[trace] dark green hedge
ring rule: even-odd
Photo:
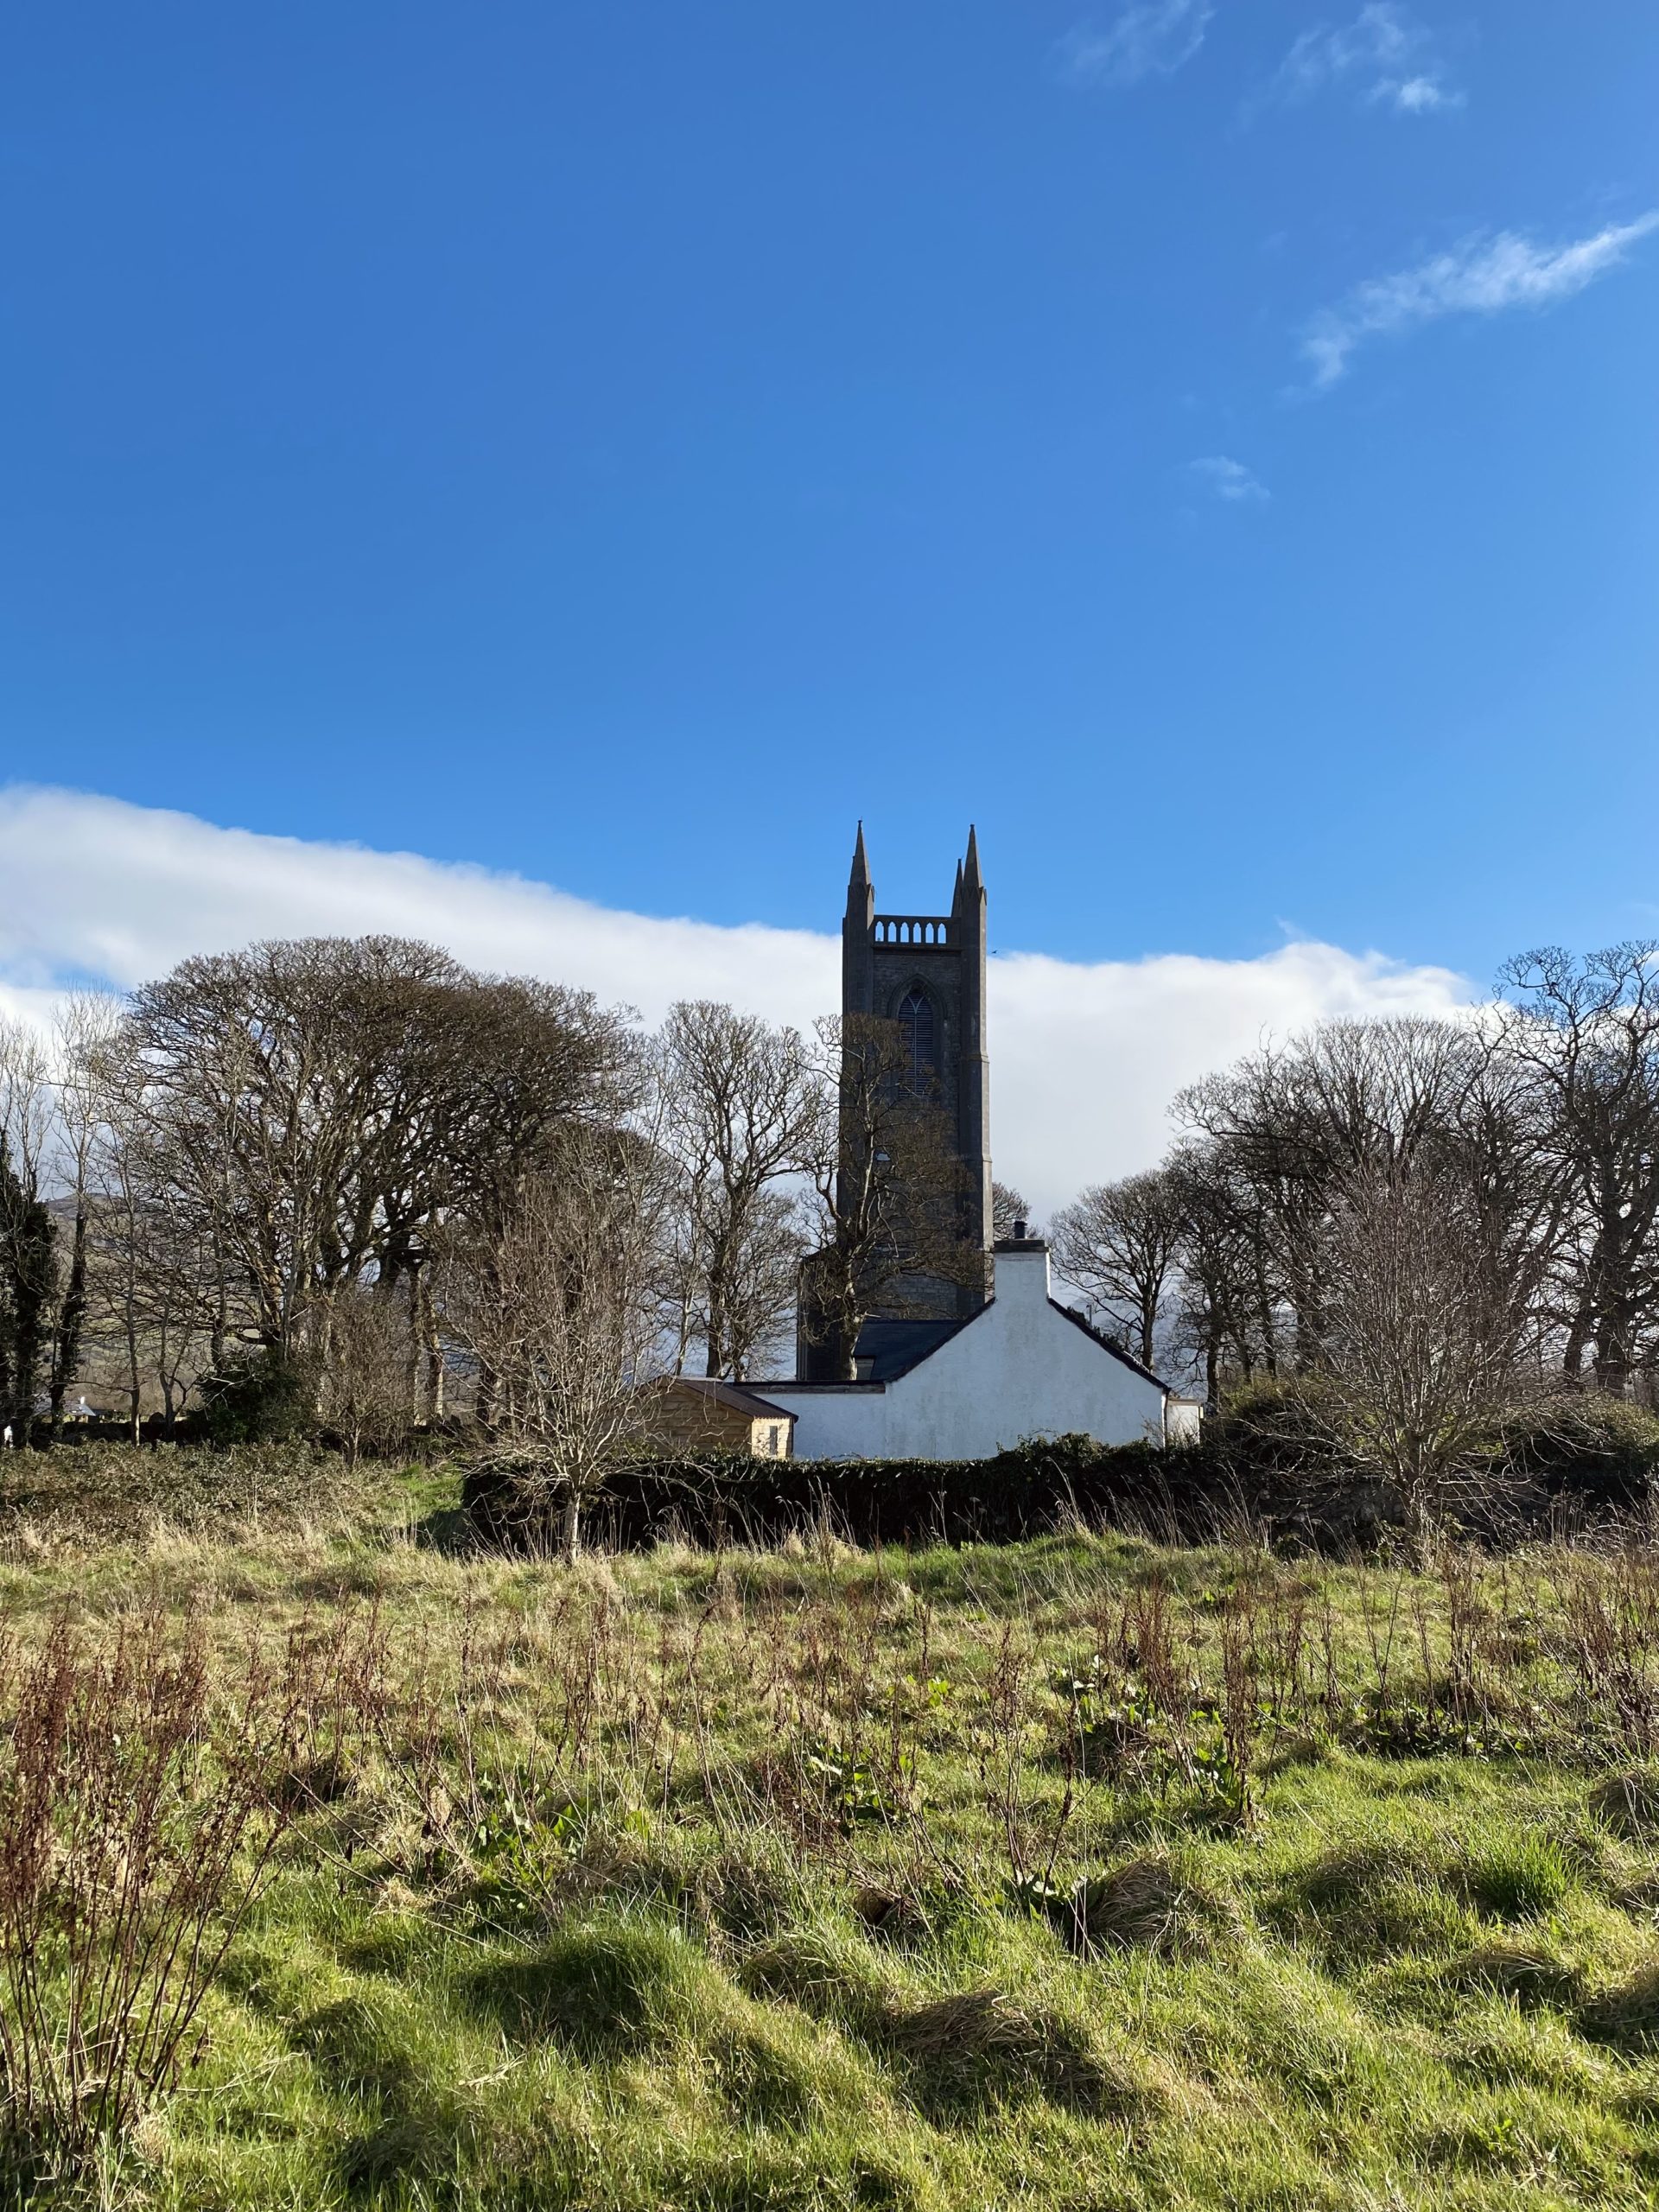
[[[1177,1541],[1213,1535],[1240,1516],[1241,1501],[1226,1494],[1226,1473],[1204,1446],[1164,1452],[1142,1444],[1108,1448],[1083,1435],[1026,1445],[978,1461],[771,1461],[739,1458],[654,1463],[620,1471],[587,1510],[593,1539],[627,1548],[674,1535],[699,1544],[769,1543],[821,1523],[857,1544],[1011,1541],[1052,1529],[1068,1517],[1135,1526]],[[465,1497],[474,1527],[491,1538],[510,1540],[534,1520],[495,1470],[487,1466],[467,1477]]]
[[[1335,1461],[1300,1389],[1266,1383],[1241,1393],[1207,1427],[1202,1445],[1163,1451],[1141,1444],[1109,1447],[1078,1435],[1030,1443],[979,1461],[770,1461],[743,1458],[664,1461],[620,1471],[585,1511],[590,1539],[626,1549],[676,1535],[697,1544],[769,1544],[822,1522],[851,1542],[1008,1541],[1050,1530],[1071,1518],[1134,1529],[1167,1541],[1209,1541],[1246,1531],[1283,1543],[1342,1552],[1368,1550],[1399,1522],[1387,1487]],[[1496,1542],[1644,1510],[1659,1479],[1659,1418],[1632,1406],[1580,1392],[1522,1408],[1495,1428],[1486,1449],[1491,1503],[1470,1525],[1470,1534]],[[474,1529],[490,1540],[511,1542],[535,1533],[540,1518],[498,1469],[484,1465],[467,1477],[464,1498]]]
[[[1592,1390],[1556,1395],[1517,1407],[1497,1427],[1487,1450],[1488,1463],[1554,1501],[1589,1514],[1644,1509],[1659,1482],[1659,1416],[1644,1408]]]

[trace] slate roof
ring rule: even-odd
[[[720,1378],[683,1376],[671,1378],[671,1386],[694,1391],[728,1408],[753,1417],[772,1418],[793,1421],[797,1414],[738,1385]]]
[[[861,1378],[882,1382],[896,1380],[920,1364],[978,1316],[975,1314],[950,1320],[897,1317],[870,1317],[861,1325],[855,1349],[857,1361],[871,1363]]]
[[[949,1320],[875,1317],[866,1319],[860,1331],[855,1355],[862,1370],[857,1382],[817,1383],[783,1381],[768,1386],[791,1390],[849,1390],[894,1382],[920,1365],[951,1338],[970,1325],[995,1304],[994,1298],[972,1315]],[[1103,1351],[1169,1396],[1178,1395],[1174,1389],[1121,1345],[1094,1327],[1080,1312],[1050,1297],[1049,1306]]]

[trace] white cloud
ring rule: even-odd
[[[1062,73],[1073,84],[1120,87],[1133,85],[1151,75],[1173,73],[1194,55],[1201,46],[1215,10],[1210,0],[1135,0],[1103,30],[1086,22],[1078,24],[1059,41],[1056,52]]]
[[[55,986],[79,977],[130,986],[196,952],[230,949],[263,937],[385,932],[436,940],[475,968],[552,977],[636,1007],[652,1023],[680,996],[712,996],[804,1027],[837,1002],[840,945],[834,936],[753,925],[733,927],[606,909],[522,878],[399,854],[221,829],[188,816],[60,790],[0,790],[0,1007],[38,1016]],[[1151,1165],[1167,1143],[1166,1103],[1182,1084],[1255,1047],[1267,1033],[1284,1035],[1325,1016],[1452,1011],[1472,995],[1455,974],[1300,941],[1255,959],[1225,960],[1178,953],[1084,964],[1026,952],[992,961],[990,1013],[997,1168],[1045,1214],[1084,1184]],[[824,884],[825,913],[840,906],[841,885]]]
[[[1382,95],[1401,112],[1421,113],[1463,105],[1463,95],[1447,92],[1439,79],[1432,76],[1416,75],[1385,87]]]
[[[1450,86],[1435,51],[1433,34],[1406,9],[1391,0],[1370,0],[1351,23],[1339,27],[1316,25],[1296,38],[1261,104],[1296,104],[1336,85],[1352,84],[1361,88],[1363,99],[1413,115],[1463,105],[1464,96]]]
[[[1197,458],[1188,464],[1188,474],[1208,486],[1221,500],[1230,503],[1266,502],[1271,495],[1250,469],[1232,458],[1218,455]]]
[[[1071,963],[1031,953],[994,961],[991,972],[992,1089],[998,1174],[1016,1183],[1043,1215],[1088,1182],[1109,1179],[1154,1163],[1171,1139],[1167,1105],[1180,1087],[1256,1048],[1267,1035],[1287,1036],[1325,1018],[1363,1018],[1395,1014],[1450,1014],[1476,998],[1466,981],[1441,968],[1414,967],[1306,940],[1254,959],[1229,960],[1169,952],[1135,962]]]
[[[1630,246],[1659,226],[1659,209],[1624,225],[1608,226],[1587,238],[1560,246],[1542,246],[1513,232],[1476,237],[1411,269],[1362,283],[1338,305],[1321,312],[1306,328],[1301,349],[1313,367],[1315,388],[1328,388],[1344,374],[1356,347],[1370,338],[1398,334],[1455,314],[1491,315],[1516,307],[1542,308],[1577,293],[1620,262]]]

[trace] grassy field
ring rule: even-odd
[[[278,1821],[263,1879],[201,2007],[202,2046],[82,2188],[100,2202],[176,2207],[1446,2207],[1649,2206],[1659,2190],[1659,1553],[1452,1558],[1432,1577],[1076,1533],[1007,1548],[853,1554],[823,1535],[768,1554],[657,1552],[563,1566],[469,1557],[445,1544],[452,1493],[442,1472],[352,1487],[302,1467],[239,1462],[225,1513],[207,1478],[115,1456],[99,1537],[67,1476],[0,1523],[0,1709],[15,1723],[51,1653],[81,1681],[118,1647],[137,1741],[149,1684],[201,1667],[201,1708],[167,1810],[186,1834],[247,1745],[269,1761]],[[257,1808],[238,1847],[244,1872],[270,1832]],[[90,1768],[129,1756],[82,1729]],[[16,1828],[17,1752],[0,1782]]]

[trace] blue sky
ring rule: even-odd
[[[6,251],[1,301],[0,772],[307,840],[345,840],[519,872],[607,907],[822,929],[838,908],[855,815],[865,816],[883,905],[943,899],[969,815],[978,820],[1001,944],[1084,962],[1174,951],[1247,961],[1293,934],[1487,977],[1513,949],[1659,931],[1655,868],[1659,310],[1659,10],[1648,0],[1363,7],[1359,0],[1156,0],[1089,12],[1050,0],[629,4],[60,5],[13,18],[0,111]]]

